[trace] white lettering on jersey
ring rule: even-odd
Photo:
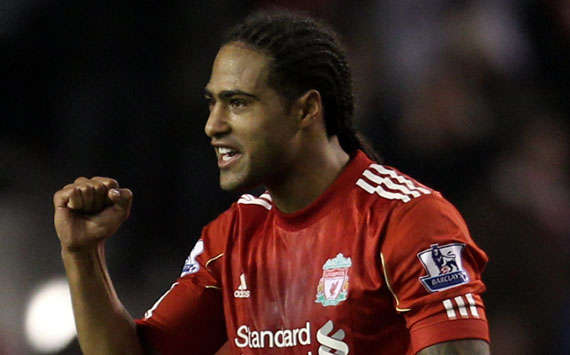
[[[249,292],[246,282],[245,275],[243,272],[240,276],[240,284],[237,289],[237,290],[234,291],[234,297],[237,298],[249,298],[250,296],[250,290]]]
[[[236,335],[238,336],[233,340],[237,347],[242,348],[248,347],[251,348],[271,348],[276,347],[280,348],[287,347],[293,347],[299,345],[308,345],[311,343],[310,334],[310,323],[306,322],[305,327],[293,329],[281,329],[277,331],[265,330],[252,330],[246,325],[241,325],[237,330]]]
[[[200,238],[196,243],[190,254],[186,260],[180,277],[190,274],[196,273],[200,269],[200,265],[196,259],[199,255],[203,253],[204,249],[204,243]]]
[[[338,354],[345,355],[349,353],[349,348],[347,344],[341,340],[345,339],[345,334],[344,330],[340,329],[330,336],[330,334],[333,330],[334,326],[333,322],[329,319],[317,332],[317,340],[321,345],[319,348],[319,355],[329,355]],[[335,353],[331,352],[331,350],[335,350]]]

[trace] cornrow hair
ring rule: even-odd
[[[223,43],[241,42],[265,54],[272,59],[268,81],[270,86],[285,98],[289,104],[309,90],[314,89],[320,93],[323,103],[326,132],[329,137],[336,135],[343,150],[351,155],[358,149],[362,150],[371,158],[380,162],[378,155],[364,137],[353,129],[354,102],[351,73],[344,51],[341,46],[336,33],[327,25],[310,17],[282,11],[276,12],[261,11],[248,16],[243,22],[235,26],[226,34]]]

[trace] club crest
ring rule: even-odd
[[[323,274],[319,281],[315,302],[320,303],[324,306],[335,306],[348,298],[348,292],[349,282],[348,271],[352,264],[350,257],[345,257],[340,253],[334,258],[328,259],[323,266]]]
[[[424,287],[430,292],[442,291],[469,282],[469,275],[463,270],[461,255],[465,244],[459,243],[454,243],[441,246],[433,243],[430,248],[419,253],[417,255],[428,275],[419,278]]]

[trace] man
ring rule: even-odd
[[[246,189],[263,184],[267,191],[258,197],[245,195],[203,229],[202,234],[184,265],[182,275],[142,318],[135,322],[124,309],[115,293],[104,263],[104,242],[128,216],[133,195],[111,178],[81,178],[54,194],[55,224],[62,246],[62,255],[71,289],[80,343],[85,353],[138,354],[145,350],[168,354],[210,354],[216,352],[238,354],[399,354],[487,354],[489,337],[484,305],[480,295],[485,289],[480,276],[488,257],[474,244],[459,213],[440,194],[392,168],[375,163],[351,127],[353,108],[350,72],[333,32],[313,20],[286,14],[271,15],[259,13],[234,28],[216,56],[205,94],[210,110],[205,129],[217,154],[221,188],[227,190]],[[453,258],[444,265],[432,256],[440,254]]]

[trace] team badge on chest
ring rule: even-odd
[[[348,298],[348,292],[349,282],[348,271],[352,264],[350,257],[345,257],[340,253],[334,258],[328,259],[323,266],[323,274],[319,281],[315,302],[320,303],[324,306],[335,306]]]

